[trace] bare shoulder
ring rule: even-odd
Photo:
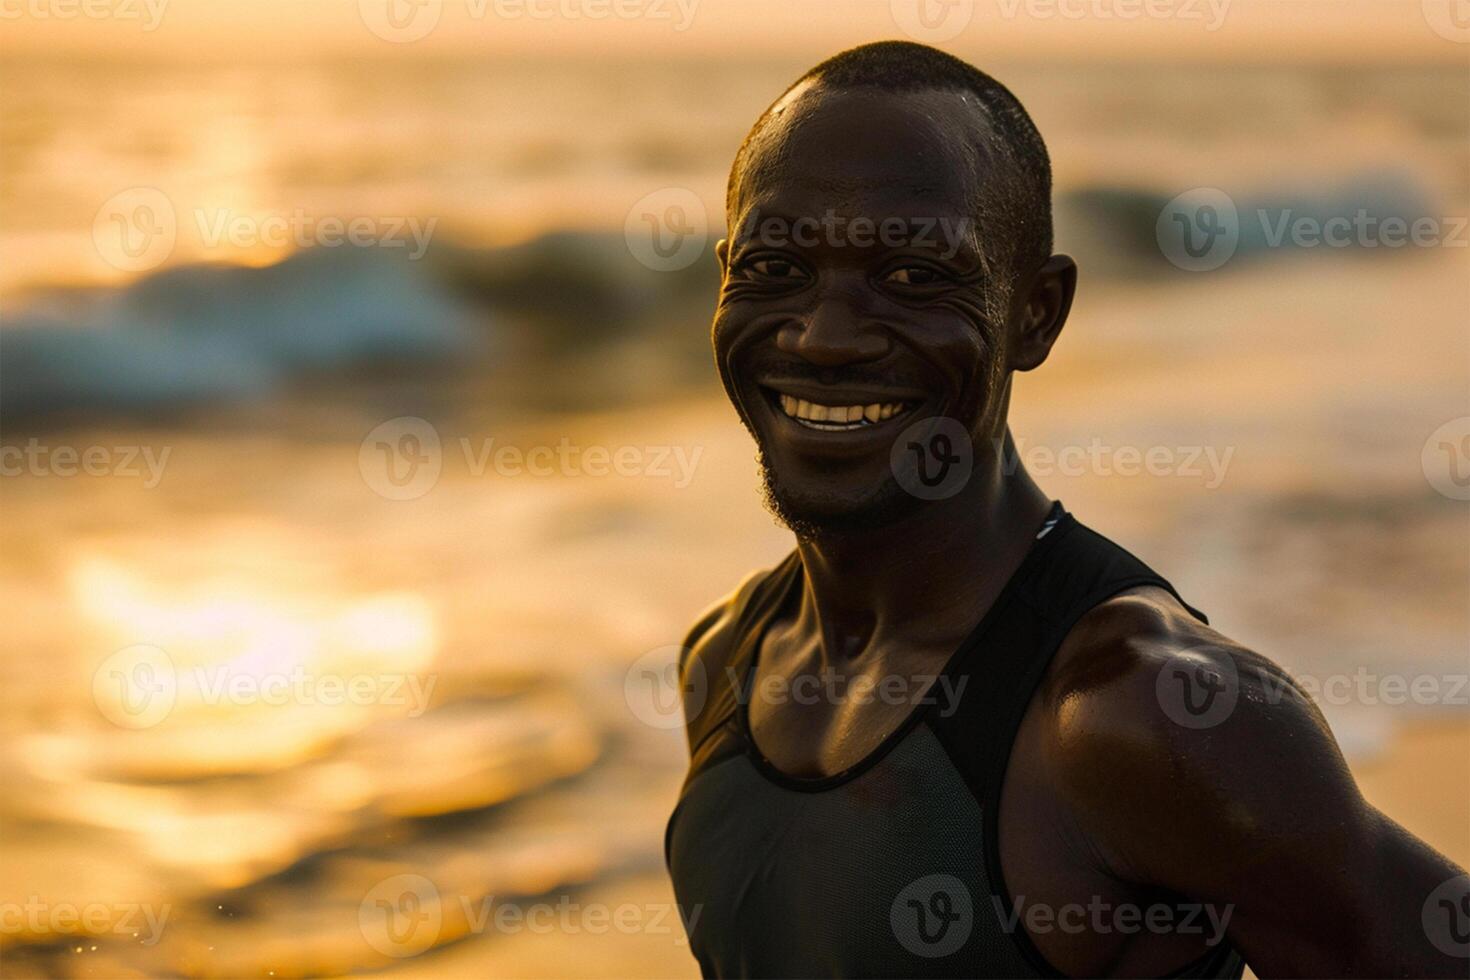
[[[751,591],[769,574],[769,570],[758,570],[750,573],[728,594],[706,608],[698,617],[685,636],[680,657],[680,681],[687,681],[688,671],[696,664],[710,677],[724,667],[733,651],[739,610],[748,599]],[[687,698],[690,692],[701,688],[686,682],[681,685]],[[690,706],[686,704],[686,718]]]
[[[1364,801],[1325,720],[1310,699],[1277,664],[1196,620],[1166,591],[1151,589],[1118,596],[1088,613],[1066,638],[1031,708],[1037,724],[1041,776],[1086,843],[1086,852],[1109,876],[1218,904],[1231,912],[1230,939],[1261,975],[1464,976],[1462,961],[1451,956],[1452,936],[1435,934],[1420,916],[1429,896],[1467,885],[1463,871]]]
[[[1215,737],[1234,738],[1263,723],[1300,725],[1327,732],[1325,720],[1288,673],[1273,661],[1198,620],[1166,590],[1148,586],[1124,593],[1097,606],[1076,623],[1058,650],[1041,692],[1044,702],[1053,707],[1057,723],[1068,729],[1080,725],[1089,730],[1166,738],[1177,733],[1211,731]]]
[[[1274,662],[1199,621],[1164,589],[1148,588],[1125,593],[1099,605],[1078,622],[1059,649],[1037,699],[1044,760],[1051,783],[1088,824],[1100,829],[1102,847],[1127,862],[1136,846],[1146,846],[1166,861],[1168,848],[1157,834],[1168,834],[1188,848],[1201,833],[1223,840],[1238,834],[1242,843],[1255,837],[1262,823],[1286,824],[1298,809],[1307,829],[1324,807],[1348,820],[1364,806],[1324,717],[1288,674]],[[1195,834],[1177,834],[1181,819],[1197,830]]]

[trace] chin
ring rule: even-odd
[[[761,471],[763,500],[769,512],[800,539],[810,540],[872,531],[895,523],[911,513],[922,503],[907,492],[890,476],[865,489],[855,488],[845,493],[834,487],[805,487],[783,482],[763,453],[758,456]]]

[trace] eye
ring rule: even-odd
[[[804,272],[791,260],[778,257],[766,257],[753,260],[747,263],[747,267],[759,277],[775,280],[796,281],[805,278]]]
[[[929,286],[944,282],[947,278],[944,274],[928,266],[910,265],[894,269],[884,276],[883,281],[887,283],[908,286]]]

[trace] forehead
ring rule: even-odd
[[[807,82],[778,102],[748,147],[731,202],[732,228],[754,211],[799,215],[835,212],[873,217],[941,217],[973,214],[989,168],[989,155],[984,151],[987,116],[972,93],[936,90],[896,93],[864,88],[833,90]]]

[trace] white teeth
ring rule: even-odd
[[[784,394],[779,394],[779,403],[784,413],[804,424],[829,430],[855,428],[885,420],[906,410],[904,403],[875,403],[863,405],[830,406],[813,403]]]

